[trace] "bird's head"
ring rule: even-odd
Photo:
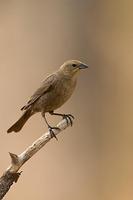
[[[60,70],[64,75],[73,76],[79,72],[80,70],[88,68],[88,64],[87,66],[86,64],[81,62],[82,61],[74,60],[68,60],[70,61],[66,61],[60,68]]]

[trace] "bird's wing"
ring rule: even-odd
[[[57,80],[56,74],[51,74],[53,75],[48,76],[42,83],[41,87],[37,89],[35,93],[32,95],[30,99],[25,106],[22,107],[21,110],[26,110],[34,104],[41,96],[50,91],[53,89],[55,84]]]

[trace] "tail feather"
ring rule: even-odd
[[[19,132],[22,128],[28,119],[30,118],[31,114],[31,110],[26,110],[24,113],[17,122],[12,125],[7,131],[7,133],[10,133],[14,131],[15,132]]]

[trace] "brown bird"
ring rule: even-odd
[[[77,76],[80,70],[84,69],[89,67],[85,64],[77,60],[69,60],[71,61],[66,61],[58,70],[46,78],[42,83],[41,87],[37,89],[35,93],[32,95],[30,99],[25,106],[20,109],[25,112],[23,114],[20,118],[20,119],[7,130],[7,133],[13,132],[19,132],[22,128],[28,119],[34,114],[40,111],[47,125],[52,136],[52,137],[56,137],[55,136],[53,132],[53,129],[57,129],[59,128],[50,126],[46,119],[45,113],[49,113],[52,115],[56,115],[61,116],[67,120],[67,123],[69,119],[71,123],[72,126],[72,119],[70,118],[75,118],[70,114],[63,114],[55,113],[54,111],[58,108],[60,107],[69,99],[73,92],[75,88],[77,81]]]

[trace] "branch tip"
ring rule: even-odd
[[[10,152],[9,153],[9,154],[11,158],[12,163],[13,165],[17,165],[19,163],[19,159],[17,155]]]

